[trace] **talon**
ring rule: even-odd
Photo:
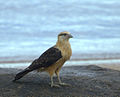
[[[60,85],[67,86],[72,86],[70,84],[64,83],[59,83]]]
[[[60,88],[60,85],[55,84],[51,84],[51,87],[56,87]]]

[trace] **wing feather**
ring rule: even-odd
[[[56,62],[61,58],[62,58],[62,55],[60,50],[54,47],[52,47],[50,48],[42,54],[39,58],[34,60],[32,63],[28,68],[31,70],[35,70],[40,68],[43,67],[45,68],[50,66]]]

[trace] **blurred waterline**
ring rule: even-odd
[[[103,66],[103,64],[107,64],[108,66],[108,67],[114,64],[120,64],[120,59],[109,59],[111,60],[107,59],[109,60],[93,60],[79,61],[72,61],[74,60],[66,62],[64,65],[65,66],[74,66],[79,65],[77,66],[88,65],[97,65],[101,66],[99,65]],[[0,68],[25,68],[31,64],[31,62],[27,62],[29,63],[6,63],[0,64]]]

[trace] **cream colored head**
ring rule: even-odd
[[[73,36],[69,33],[71,32],[69,32],[63,31],[65,32],[61,32],[58,36],[58,40],[61,41],[67,41],[71,38],[73,38]]]

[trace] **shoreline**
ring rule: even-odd
[[[75,58],[73,59],[68,60],[71,61],[93,61],[106,60],[120,60],[120,58],[93,58],[89,59],[91,58],[87,59],[85,58],[81,59]],[[14,63],[28,63],[33,61],[35,59],[32,60],[28,60],[30,59],[26,60],[20,60],[22,59],[16,60],[1,60],[0,58],[0,64]]]
[[[70,60],[73,61],[81,61],[96,60],[107,60],[112,59],[110,60],[115,59],[120,59],[120,53],[99,53],[101,54],[97,53],[93,54],[95,53],[87,54],[89,53],[81,54],[83,53],[79,54],[73,54]],[[32,62],[34,59],[39,58],[39,55],[34,55],[30,56],[32,55],[29,55],[25,56],[2,56],[4,57],[0,56],[0,63],[21,63],[28,62]]]
[[[120,72],[120,59],[115,59],[101,60],[78,60],[74,59],[76,60],[71,60],[66,62],[64,65],[64,67],[71,66],[81,66],[94,65],[105,68],[107,68],[115,70],[119,70]],[[24,68],[28,66],[33,62],[31,61],[26,61],[20,60],[22,61],[14,61],[0,62],[0,67],[3,68]]]

